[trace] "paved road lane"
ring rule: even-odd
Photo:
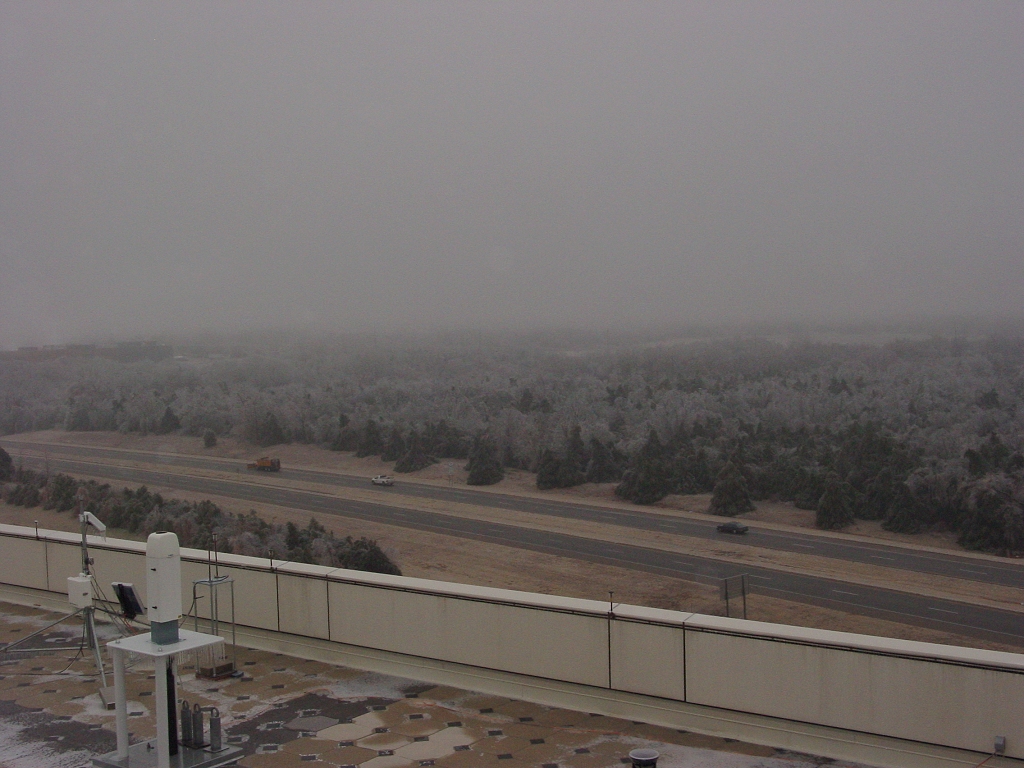
[[[530,513],[712,540],[727,540],[761,548],[815,555],[836,559],[1024,589],[1024,561],[982,559],[960,556],[955,553],[935,553],[881,543],[842,540],[831,537],[761,528],[754,524],[743,538],[717,533],[714,522],[658,514],[657,510],[620,510],[554,500],[534,499],[461,487],[440,487],[411,482],[402,483],[391,488],[378,488],[384,504],[388,493]],[[244,468],[245,461],[230,459],[170,455],[151,452],[89,447],[59,446],[9,441],[6,448],[16,456],[20,445],[38,452],[46,449],[54,462],[60,456],[94,457],[106,461],[132,461],[178,467],[234,472]],[[368,478],[323,471],[286,468],[280,477],[329,486],[365,489],[369,486]]]
[[[1008,642],[1024,642],[1024,614],[848,583],[649,548],[451,516],[438,513],[388,506],[384,495],[380,503],[342,499],[326,494],[247,482],[177,474],[52,457],[50,463],[51,469],[102,477],[126,483],[160,485],[207,494],[278,505],[322,515],[334,515],[479,540],[634,569],[707,584],[718,584],[722,578],[747,573],[756,592],[762,594]]]

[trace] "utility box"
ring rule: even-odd
[[[69,601],[71,605],[77,609],[87,608],[93,606],[92,582],[91,577],[87,575],[79,575],[67,578]]]

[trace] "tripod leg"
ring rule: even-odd
[[[87,608],[85,611],[87,626],[87,636],[90,638],[96,661],[96,665],[100,675],[102,687],[107,689],[107,683],[99,644],[95,629],[93,609]]]
[[[30,634],[18,640],[0,648],[0,652],[5,652],[45,632],[53,627],[74,617],[87,609],[80,609],[69,615],[65,616]]]

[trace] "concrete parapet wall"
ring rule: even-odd
[[[514,675],[611,694],[654,698],[672,706],[685,705],[847,731],[981,753],[991,752],[996,736],[1006,737],[1007,755],[1024,759],[1024,656],[715,617],[574,599],[223,554],[219,555],[219,574],[234,577],[236,622],[242,627],[358,649],[478,670],[480,675]],[[0,584],[66,595],[66,579],[80,570],[79,535],[0,524]],[[145,546],[141,543],[88,537],[96,580],[109,593],[110,581],[132,581],[145,597]],[[209,576],[208,553],[182,549],[183,606],[192,604],[192,582]],[[195,608],[201,617],[209,616],[208,599],[201,599]],[[220,619],[228,620],[227,593],[223,593]]]
[[[902,641],[877,642],[878,638],[819,631],[793,632],[794,628],[762,624],[750,629],[751,623],[696,615],[686,625],[687,701],[691,703],[964,748],[982,752],[991,751],[996,736],[1006,736],[1013,755],[1020,756],[1022,748],[1018,713],[1024,711],[1024,657]]]
[[[495,596],[488,600],[414,590],[382,589],[368,584],[335,581],[333,572],[329,578],[330,639],[354,645],[479,667],[590,685],[607,685],[607,621],[599,615],[575,612],[554,606],[523,605]]]

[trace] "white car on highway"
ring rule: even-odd
[[[395,483],[393,477],[385,475],[374,476],[371,480],[371,483],[375,485],[387,486],[391,486]]]

